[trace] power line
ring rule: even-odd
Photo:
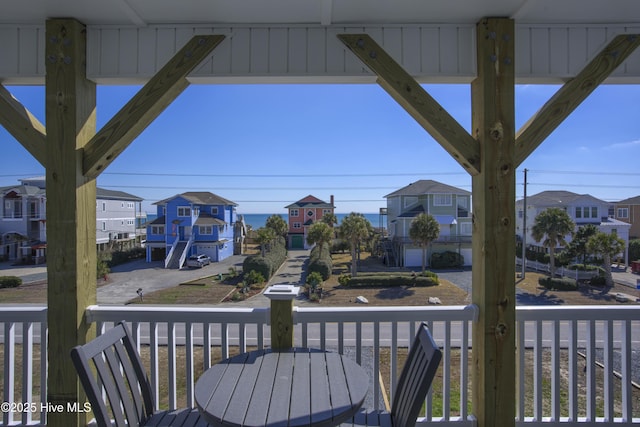
[[[193,173],[158,173],[136,172],[105,172],[100,175],[114,175],[137,176],[151,176],[182,177],[210,177],[219,178],[222,176],[226,177],[239,178],[243,177],[250,178],[299,178],[308,177],[312,178],[323,177],[383,177],[406,176],[444,175],[469,175],[465,172],[433,172],[427,173],[423,172],[407,173],[372,173],[368,174],[358,173],[345,174],[347,173],[335,174],[225,174],[221,175],[220,173],[213,174]]]
[[[535,170],[527,169],[529,173],[533,172],[534,173],[558,174],[573,175],[589,175],[600,176],[604,175],[617,176],[640,176],[640,172],[613,172],[591,171],[565,171],[561,170],[557,171],[551,170]]]

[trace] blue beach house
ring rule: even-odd
[[[147,262],[164,260],[166,268],[182,268],[189,256],[197,254],[207,254],[214,263],[233,255],[234,227],[237,218],[236,209],[237,204],[209,192],[186,192],[155,203],[157,207],[157,219],[148,223],[147,228],[146,256]]]

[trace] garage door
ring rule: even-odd
[[[405,249],[405,258],[404,267],[422,267],[422,249]]]
[[[291,248],[294,249],[303,249],[304,247],[304,237],[301,235],[295,235],[291,236]]]
[[[464,257],[464,266],[471,266],[472,264],[472,249],[468,248],[466,248],[460,250],[460,254]]]
[[[204,254],[210,257],[210,258],[212,262],[217,262],[217,250],[216,245],[198,245],[197,248],[198,254]]]

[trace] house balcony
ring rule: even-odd
[[[640,306],[519,306],[516,311],[516,353],[517,375],[512,384],[516,397],[516,426],[560,425],[564,426],[635,425],[640,422],[639,358],[640,354]],[[445,426],[476,426],[472,405],[472,327],[477,315],[475,306],[428,307],[294,307],[294,345],[334,350],[349,355],[368,371],[371,383],[366,407],[382,409],[392,397],[397,376],[418,323],[427,322],[443,352],[443,360],[418,425],[428,422]],[[89,306],[86,311],[87,318],[102,332],[120,320],[128,321],[150,377],[158,408],[194,407],[194,384],[201,373],[221,358],[253,348],[270,347],[270,308],[241,308],[186,306],[166,307],[139,305],[135,306]],[[2,378],[2,402],[14,402],[14,411],[3,411],[0,425],[46,425],[46,413],[39,404],[46,401],[46,350],[47,308],[6,306],[0,311],[0,353],[4,363]]]
[[[458,235],[440,235],[439,237],[431,242],[431,244],[471,244],[472,240],[472,236]],[[416,243],[408,237],[403,237],[397,236],[393,238],[393,242],[399,244],[408,244],[412,245]]]

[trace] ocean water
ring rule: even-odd
[[[266,225],[266,220],[273,214],[247,214],[237,213],[243,216],[246,225],[250,225],[255,230]],[[380,226],[380,215],[377,213],[367,213],[363,216],[370,222],[372,226],[376,228]],[[150,222],[158,216],[155,214],[147,213],[147,221]],[[343,213],[344,214],[336,214],[338,225],[347,214]],[[286,221],[288,221],[288,214],[278,214]],[[382,222],[382,227],[386,229],[386,219]]]
[[[243,215],[244,219],[246,225],[250,225],[254,230],[265,226],[267,220],[272,214],[245,214],[239,213],[239,215]],[[380,226],[380,215],[377,213],[366,213],[362,215],[370,222],[372,226],[376,228]],[[349,215],[345,213],[338,213],[336,215],[339,225],[344,217]],[[278,214],[286,221],[288,221],[288,214]],[[382,227],[386,228],[386,217],[382,224]]]

